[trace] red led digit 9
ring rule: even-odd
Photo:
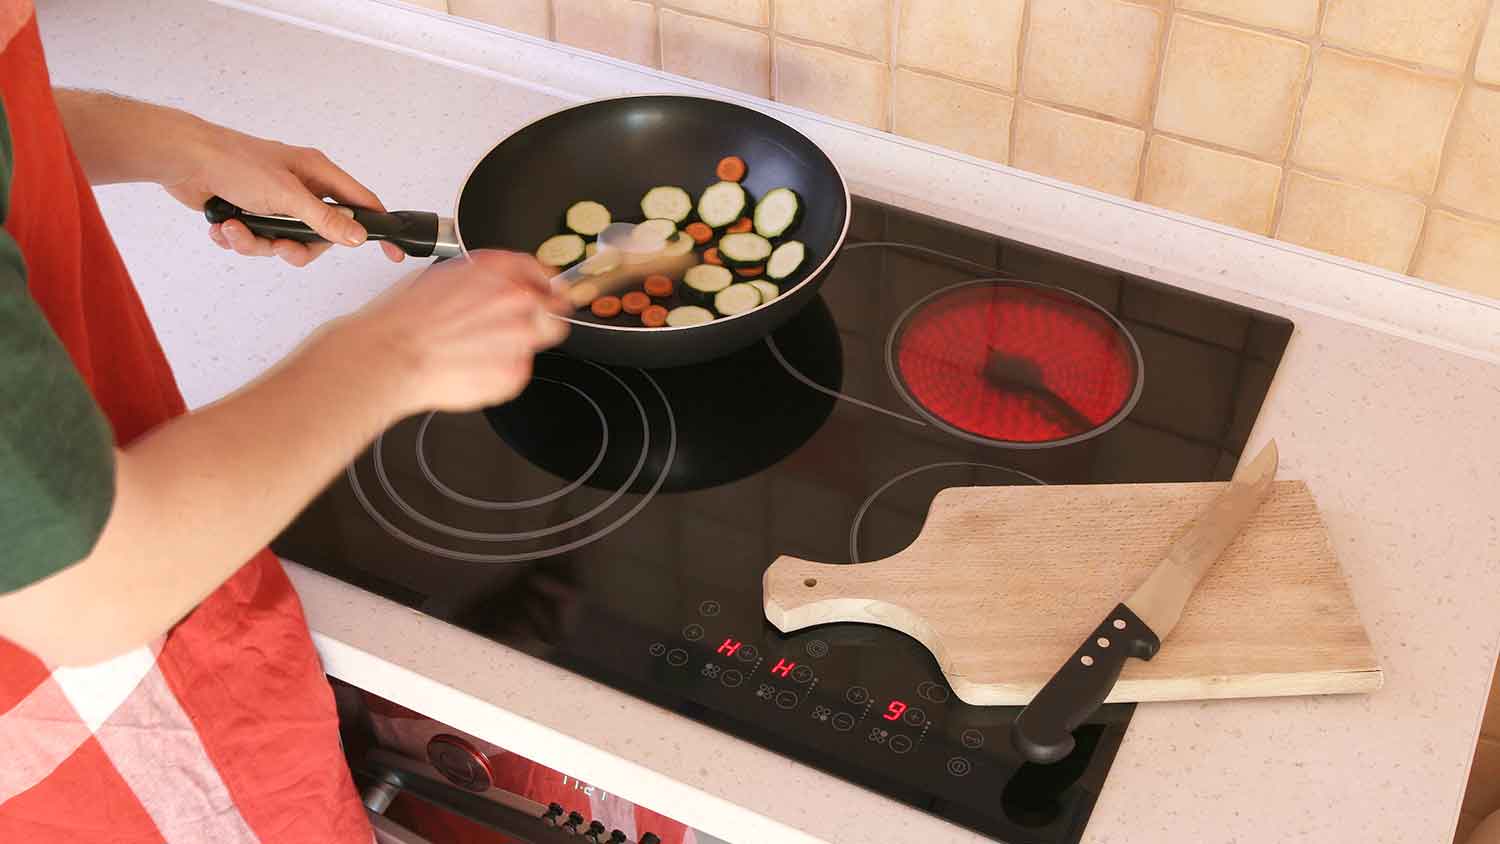
[[[895,721],[901,718],[903,714],[909,706],[901,700],[893,700],[888,704],[886,712],[882,717],[886,720],[891,721]]]

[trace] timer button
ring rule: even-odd
[[[862,686],[853,686],[846,691],[845,698],[850,704],[861,705],[869,701],[870,697],[869,690]]]

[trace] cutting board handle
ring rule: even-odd
[[[928,648],[940,662],[944,659],[944,643],[922,616],[892,600],[870,597],[869,579],[883,561],[854,565],[817,563],[790,556],[781,556],[774,561],[763,575],[764,610],[767,618],[781,633],[790,633],[820,624],[854,620],[883,625],[910,635]]]
[[[1128,657],[1150,660],[1160,648],[1160,639],[1123,603],[1119,603],[1106,617],[1040,691],[1012,725],[1012,742],[1027,760],[1040,764],[1056,763],[1071,753],[1075,743],[1072,732],[1097,710],[1113,689]]]

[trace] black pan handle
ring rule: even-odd
[[[1011,737],[1014,747],[1025,759],[1038,764],[1054,763],[1067,757],[1076,744],[1071,733],[1096,711],[1112,690],[1127,659],[1131,657],[1149,661],[1160,648],[1160,639],[1126,604],[1120,603],[1073,654],[1023,710],[1012,725]]]
[[[384,240],[390,242],[412,257],[453,257],[461,252],[452,218],[443,218],[433,212],[411,211],[382,212],[329,203],[350,215],[366,229],[369,240]],[[221,223],[230,219],[238,219],[256,235],[274,239],[287,239],[305,243],[326,242],[309,226],[294,217],[248,213],[218,196],[213,196],[205,204],[205,215],[210,223]]]

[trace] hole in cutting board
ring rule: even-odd
[[[809,588],[817,586],[817,580],[814,578],[808,578],[804,580],[804,585]]]

